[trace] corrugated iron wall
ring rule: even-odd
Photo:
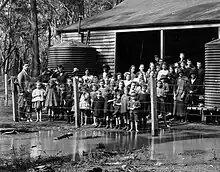
[[[220,40],[215,40],[205,45],[205,106],[209,108],[217,107],[220,108]]]
[[[99,31],[93,32],[93,31],[88,34],[89,33],[85,32],[83,38],[83,43],[86,43],[86,39],[87,41],[89,46],[96,48],[96,52],[97,66],[101,66],[102,64],[106,63],[110,66],[111,70],[111,72],[114,72],[115,70],[115,57],[116,33],[114,32],[105,31],[97,32]],[[72,33],[62,33],[62,41],[65,41],[73,39],[76,40],[81,41],[81,35],[76,32]]]

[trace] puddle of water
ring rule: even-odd
[[[151,160],[166,161],[174,163],[190,163],[192,160],[197,161],[207,161],[214,158],[214,151],[217,158],[220,154],[220,134],[197,134],[186,132],[169,132],[167,133],[162,131],[158,137],[152,138],[149,133],[145,133],[139,134],[135,133],[131,133],[91,130],[86,131],[78,131],[74,133],[72,137],[59,140],[54,140],[54,138],[64,134],[60,132],[51,130],[49,131],[40,131],[36,133],[30,133],[22,135],[6,136],[0,135],[0,153],[5,156],[10,158],[10,149],[24,146],[29,155],[34,158],[40,155],[44,156],[63,155],[71,155],[72,160],[78,160],[82,157],[84,152],[94,151],[99,143],[103,143],[105,146],[107,151],[122,150],[133,150],[142,148],[144,145],[149,147],[149,156]]]

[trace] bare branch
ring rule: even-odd
[[[1,4],[0,9],[1,12],[5,6],[6,6],[9,1],[10,0],[6,0]]]

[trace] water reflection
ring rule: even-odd
[[[13,147],[16,148],[20,148],[23,144],[30,157],[35,158],[39,156],[71,155],[72,160],[78,160],[83,156],[84,152],[88,152],[95,151],[98,144],[102,142],[105,146],[105,150],[110,151],[118,150],[122,151],[139,149],[144,146],[149,148],[150,159],[159,161],[168,160],[172,162],[184,163],[190,160],[195,157],[186,157],[186,152],[202,150],[204,151],[198,153],[203,155],[199,158],[203,160],[208,160],[213,158],[213,149],[215,152],[216,156],[219,156],[220,145],[218,144],[220,140],[220,135],[212,134],[208,134],[204,135],[200,134],[188,133],[190,132],[184,133],[185,132],[180,133],[161,131],[158,137],[151,137],[151,135],[147,133],[138,134],[134,132],[129,133],[112,131],[96,130],[92,130],[80,131],[74,132],[72,137],[60,140],[55,140],[52,138],[65,134],[55,130],[45,131],[40,131],[36,133],[31,133],[23,135],[7,136],[0,136],[0,152],[4,155],[10,157],[10,151]]]

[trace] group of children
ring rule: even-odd
[[[189,68],[179,66],[175,67],[169,66],[168,70],[165,62],[160,63],[156,61],[155,63],[151,62],[149,68],[145,73],[143,64],[140,65],[139,72],[136,72],[135,66],[133,64],[129,71],[124,74],[118,73],[114,75],[110,74],[108,66],[103,67],[103,72],[99,77],[90,75],[87,68],[85,72],[85,76],[81,77],[74,75],[79,81],[79,97],[80,119],[81,125],[91,124],[95,127],[102,127],[119,129],[123,129],[129,131],[138,131],[140,127],[142,128],[146,128],[148,119],[150,119],[151,106],[150,93],[150,76],[153,76],[157,81],[156,89],[157,99],[157,107],[158,117],[164,120],[165,126],[169,127],[166,118],[169,114],[175,115],[173,110],[174,98],[173,99],[175,87],[178,91],[181,87],[178,86],[179,71],[184,71],[184,75],[186,75]],[[66,83],[61,83],[55,78],[51,77],[48,83],[44,84],[37,82],[32,92],[30,89],[29,96],[26,96],[26,100],[30,100],[27,106],[32,106],[36,113],[37,121],[42,121],[42,110],[46,108],[49,120],[52,121],[59,118],[67,120],[68,123],[74,122],[74,112],[75,110],[72,77],[67,77]],[[31,121],[31,110],[29,110],[28,121]],[[160,66],[160,70],[156,70],[155,65]],[[182,61],[176,64],[185,64]]]

